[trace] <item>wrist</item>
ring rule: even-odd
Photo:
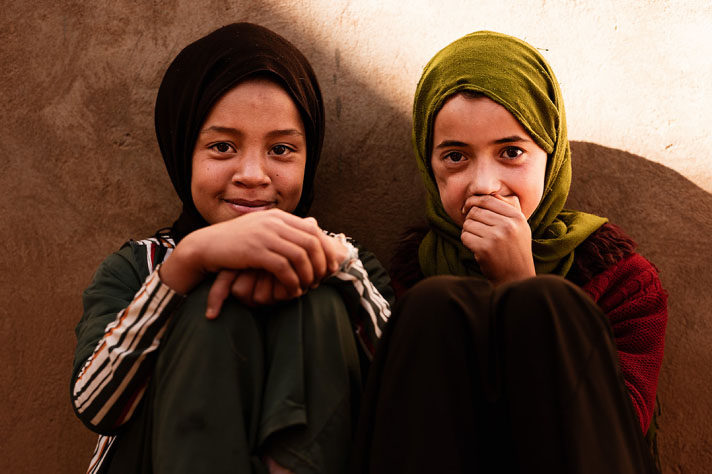
[[[502,275],[498,278],[494,278],[490,279],[491,284],[496,287],[508,283],[512,283],[520,281],[537,276],[533,264],[530,268],[522,269],[519,271],[513,271]]]
[[[164,284],[168,286],[176,292],[182,294],[187,294],[204,279],[207,273],[200,263],[199,257],[200,253],[197,243],[192,239],[190,234],[183,239],[176,247],[169,257],[165,260],[159,270],[159,277]]]
[[[343,271],[349,267],[354,260],[358,259],[358,249],[351,243],[348,240],[344,234],[335,234],[331,236],[339,243],[338,259],[338,267],[336,271]]]

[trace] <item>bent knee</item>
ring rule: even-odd
[[[254,310],[230,295],[224,302],[218,317],[214,319],[206,319],[206,310],[207,298],[213,280],[205,280],[187,295],[186,299],[175,315],[175,320],[171,332],[171,338],[185,336],[186,343],[191,342],[201,344],[212,341],[218,342],[225,340],[225,335],[256,334],[258,330]]]
[[[556,340],[563,333],[587,339],[586,334],[598,333],[606,328],[605,316],[595,303],[583,290],[561,277],[550,275],[542,275],[502,286],[494,293],[498,316],[498,328],[514,336],[519,335],[522,341],[532,341],[536,335],[551,334]]]
[[[546,274],[520,280],[503,285],[498,289],[500,292],[513,293],[518,297],[523,298],[539,298],[551,293],[564,290],[570,290],[577,291],[578,287],[561,277],[556,275],[550,275]]]
[[[351,333],[351,325],[348,310],[341,294],[337,289],[328,285],[320,285],[320,286],[308,292],[298,300],[301,307],[301,312],[306,324],[305,327],[316,333],[318,337],[332,337],[338,333]]]
[[[492,287],[488,281],[482,278],[453,276],[449,275],[439,275],[424,279],[407,291],[398,303],[404,306],[410,306],[417,309],[434,308],[440,308],[458,303],[464,298],[478,298],[480,294],[483,298],[488,298]]]
[[[462,331],[464,327],[469,327],[472,323],[468,319],[488,316],[492,291],[492,285],[486,280],[481,278],[461,277],[446,275],[441,275],[424,279],[406,292],[398,302],[395,310],[397,323],[397,327],[402,328],[407,327],[409,332],[420,332],[425,339],[432,336],[434,331]]]

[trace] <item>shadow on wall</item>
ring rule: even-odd
[[[663,284],[669,294],[669,314],[664,361],[658,391],[661,407],[659,448],[664,472],[706,472],[712,461],[712,438],[708,425],[712,417],[712,292],[712,253],[708,238],[712,233],[712,196],[673,170],[632,154],[590,143],[574,142],[572,146],[573,164],[573,183],[567,206],[606,216],[613,222],[624,228],[639,244],[638,250],[658,267]]]
[[[20,318],[0,317],[7,370],[0,373],[1,427],[13,435],[0,445],[0,472],[79,472],[87,466],[95,439],[74,416],[69,403],[68,386],[74,342],[72,331],[81,314],[80,295],[100,261],[127,238],[144,238],[176,218],[178,206],[153,138],[153,105],[158,84],[168,62],[182,46],[226,22],[241,20],[263,24],[293,41],[311,61],[322,84],[327,110],[327,134],[319,172],[313,213],[326,228],[354,236],[387,263],[398,235],[407,226],[422,222],[424,207],[421,186],[411,149],[409,105],[396,105],[375,88],[379,79],[370,71],[349,70],[340,59],[339,50],[325,48],[320,33],[302,29],[293,17],[266,3],[232,1],[224,10],[195,8],[192,2],[161,1],[148,10],[136,9],[133,4],[103,8],[45,2],[42,9],[14,6],[13,27],[0,35],[8,46],[2,53],[0,66],[11,73],[0,85],[0,95],[8,105],[5,126],[0,132],[0,150],[6,158],[0,178],[7,199],[0,206],[0,238],[7,267],[23,271],[0,275],[0,299],[8,302],[3,311]],[[712,233],[712,196],[675,172],[637,156],[588,143],[573,143],[574,175],[570,206],[608,216],[640,242],[640,251],[660,267],[662,279],[671,296],[666,356],[659,390],[663,408],[660,449],[665,472],[703,473],[712,462],[712,443],[707,425],[712,418],[712,294],[712,257],[704,238]],[[392,86],[414,89],[417,77]],[[43,34],[37,34],[33,21],[43,25]]]
[[[712,418],[712,295],[712,252],[707,237],[712,235],[712,195],[675,171],[637,155],[591,143],[572,142],[573,181],[567,206],[605,216],[620,226],[640,244],[638,250],[658,267],[663,284],[669,293],[669,319],[666,338],[666,349],[658,390],[661,406],[659,445],[663,472],[704,473],[712,463],[712,436],[708,426]],[[290,35],[314,62],[327,102],[327,138],[317,180],[318,188],[313,212],[326,227],[344,231],[360,240],[377,254],[384,263],[388,264],[396,240],[405,227],[423,222],[423,193],[410,143],[411,121],[409,108],[396,107],[369,81],[374,79],[362,72],[339,67],[339,51],[327,51],[285,24]]]
[[[712,196],[674,170],[632,154],[591,143],[572,142],[573,182],[567,206],[605,216],[620,226],[640,244],[638,250],[658,267],[664,286],[669,293],[669,321],[667,330],[665,355],[658,391],[662,409],[658,441],[663,472],[703,473],[712,462],[712,438],[707,427],[712,415],[712,295],[712,251],[706,237],[712,235]],[[409,130],[409,117],[403,114],[392,118],[385,130],[396,130],[399,136],[392,139],[381,128],[360,142],[349,142],[346,150],[365,150],[367,171],[352,163],[338,172],[339,162],[333,159],[334,149],[327,147],[319,177],[319,193],[313,209],[317,217],[329,227],[344,228],[377,252],[384,263],[389,261],[394,243],[405,227],[423,222],[423,195],[409,144],[402,143],[403,130]],[[373,108],[378,109],[383,104],[374,97]],[[368,96],[368,89],[358,92]]]
[[[665,354],[658,392],[661,404],[659,447],[663,472],[703,473],[712,462],[712,438],[707,427],[712,415],[712,295],[712,253],[707,237],[712,235],[712,196],[674,170],[632,154],[591,143],[572,142],[573,180],[567,207],[602,215],[619,225],[639,243],[638,250],[658,267],[664,286],[669,293],[669,316]],[[347,229],[376,251],[387,264],[395,241],[405,226],[417,224],[423,220],[422,192],[411,151],[404,145],[396,151],[396,157],[407,156],[414,166],[409,168],[385,150],[379,152],[379,142],[393,143],[379,131],[368,148],[368,166],[373,166],[367,178],[359,178],[364,171],[350,167],[353,176],[330,172],[338,164],[326,157],[322,169],[320,195],[314,210],[322,222]],[[397,131],[409,127],[409,118],[403,114],[401,123],[389,124]],[[361,187],[362,179],[369,179],[368,193]],[[400,166],[401,170],[394,172],[394,166]]]

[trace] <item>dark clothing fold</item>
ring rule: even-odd
[[[369,374],[358,433],[352,473],[504,472],[509,473],[646,473],[655,471],[622,377],[608,319],[590,297],[578,287],[558,276],[540,276],[494,289],[484,278],[440,276],[424,279],[401,297],[386,329]]]
[[[359,405],[361,377],[357,351],[346,309],[339,293],[331,287],[323,286],[309,292],[297,300],[267,309],[251,309],[232,299],[227,300],[219,318],[208,321],[203,315],[210,282],[205,282],[190,294],[173,321],[159,355],[144,403],[117,436],[108,473],[144,472],[167,473],[267,473],[260,457],[267,453],[282,465],[288,465],[297,473],[346,472],[353,429],[352,404]]]

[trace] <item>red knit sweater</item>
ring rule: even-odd
[[[610,320],[624,380],[634,405],[643,431],[647,431],[653,414],[658,378],[663,356],[664,338],[667,320],[667,295],[662,287],[656,270],[650,262],[635,252],[626,257],[602,273],[598,274],[582,287],[603,310]]]
[[[623,376],[643,431],[647,431],[653,415],[658,378],[663,355],[664,338],[667,321],[667,294],[661,285],[656,268],[647,259],[634,252],[636,244],[619,228],[611,224],[605,224],[576,249],[574,264],[566,277],[581,287],[599,306],[610,320]],[[427,229],[414,229],[406,236],[397,249],[392,262],[393,285],[398,297],[423,277],[417,262],[417,249]]]

